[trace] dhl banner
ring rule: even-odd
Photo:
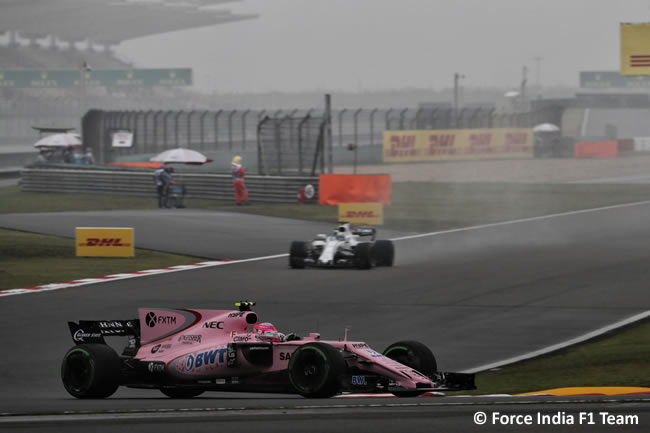
[[[97,257],[134,257],[134,228],[83,227],[76,227],[76,256]]]
[[[404,162],[446,160],[489,159],[533,158],[533,130],[526,128],[496,128],[489,129],[431,130],[384,131],[384,137],[383,158],[384,162]]]
[[[373,203],[377,202],[385,204],[391,204],[392,196],[392,181],[390,175],[357,175],[335,174],[321,174],[319,178],[319,204],[332,205],[343,203]]]
[[[339,221],[361,224],[378,225],[383,225],[383,207],[382,203],[342,203],[338,205],[338,217]]]
[[[650,23],[633,24],[625,23],[620,24],[620,41],[621,45],[620,52],[621,59],[620,70],[620,75],[650,75]]]

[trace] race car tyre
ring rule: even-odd
[[[195,397],[200,395],[205,391],[201,390],[192,389],[172,388],[161,388],[160,391],[166,396],[175,399],[187,399]]]
[[[375,259],[376,266],[393,266],[394,260],[394,245],[392,241],[388,240],[377,240],[372,249],[372,253]]]
[[[324,343],[308,343],[301,346],[293,353],[288,367],[290,383],[296,392],[307,398],[327,398],[335,395],[340,388],[340,377],[345,371],[346,365],[341,353],[333,347]]]
[[[307,256],[308,252],[306,243],[302,241],[293,241],[290,248],[289,263],[290,267],[294,269],[303,269],[305,266],[304,262]]]
[[[356,265],[358,269],[371,269],[372,267],[373,258],[371,252],[371,243],[359,243],[355,248],[354,253],[354,257]]]
[[[61,368],[61,376],[65,389],[73,396],[81,399],[106,398],[112,395],[119,388],[120,371],[122,364],[120,357],[110,346],[103,344],[82,344],[71,348],[64,356]]]
[[[387,357],[395,360],[402,364],[412,368],[430,377],[437,371],[437,363],[433,354],[429,348],[420,342],[414,341],[402,341],[391,344],[384,350],[383,355]],[[424,391],[396,391],[392,393],[399,397],[413,397],[422,394]]]

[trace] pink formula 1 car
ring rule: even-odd
[[[430,391],[474,389],[474,375],[469,374],[437,372],[436,360],[430,350],[421,343],[410,341],[397,342],[379,353],[361,341],[337,341],[321,340],[319,334],[312,333],[307,337],[280,334],[270,323],[258,323],[257,314],[251,311],[252,302],[236,303],[240,310],[207,310],[140,308],[139,319],[68,322],[75,345],[64,356],[61,369],[62,381],[67,391],[77,398],[105,398],[113,394],[120,385],[135,388],[159,389],[164,395],[174,398],[192,398],[206,391],[297,393],[307,397],[330,397],[341,392],[389,392],[399,396],[414,396]],[[127,337],[128,343],[121,356],[104,341],[107,336]]]

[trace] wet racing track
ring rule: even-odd
[[[417,339],[432,347],[441,370],[463,371],[558,343],[650,309],[647,280],[650,273],[650,204],[641,204],[470,229],[396,241],[396,267],[367,270],[290,270],[286,257],[110,282],[50,292],[0,298],[0,339],[3,345],[0,405],[2,413],[138,411],[132,419],[110,414],[88,419],[81,413],[60,422],[45,418],[28,425],[19,418],[2,417],[0,428],[73,431],[112,431],[122,424],[133,431],[244,431],[392,431],[497,431],[488,426],[476,427],[472,420],[473,413],[496,398],[343,399],[309,400],[297,397],[213,393],[193,400],[170,400],[154,391],[120,389],[110,400],[81,402],[68,396],[59,381],[60,358],[71,344],[66,320],[134,318],[137,306],[228,308],[234,300],[255,299],[260,320],[272,322],[284,332],[319,332],[326,338],[340,338],[347,326],[353,339],[362,339],[378,350],[399,339]],[[135,226],[137,246],[219,259],[247,258],[287,252],[291,239],[305,239],[332,227],[323,224],[263,217],[188,210],[160,212],[151,211],[13,215],[0,215],[0,227],[71,236],[75,226]],[[639,414],[642,422],[637,431],[648,431],[648,401],[637,400],[630,403],[568,403],[554,403],[531,399],[531,405],[509,405],[513,399],[498,398],[503,412],[578,411],[580,406]],[[525,427],[529,431],[548,431],[549,426]],[[191,412],[165,411],[165,409],[199,408]],[[394,238],[403,234],[379,232]],[[573,425],[565,431],[581,431]],[[589,431],[602,431],[596,425]]]

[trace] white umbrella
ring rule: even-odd
[[[34,147],[65,147],[80,146],[82,142],[78,134],[66,133],[62,133],[58,134],[55,134],[44,137],[34,144]]]
[[[212,159],[207,158],[205,155],[193,150],[182,148],[177,148],[175,149],[167,150],[151,158],[150,161],[154,162],[171,163],[194,164],[200,165],[208,162],[212,162]]]
[[[535,132],[559,132],[560,130],[561,129],[557,126],[553,124],[549,123],[541,123],[543,124],[539,124],[533,128],[534,133]]]

